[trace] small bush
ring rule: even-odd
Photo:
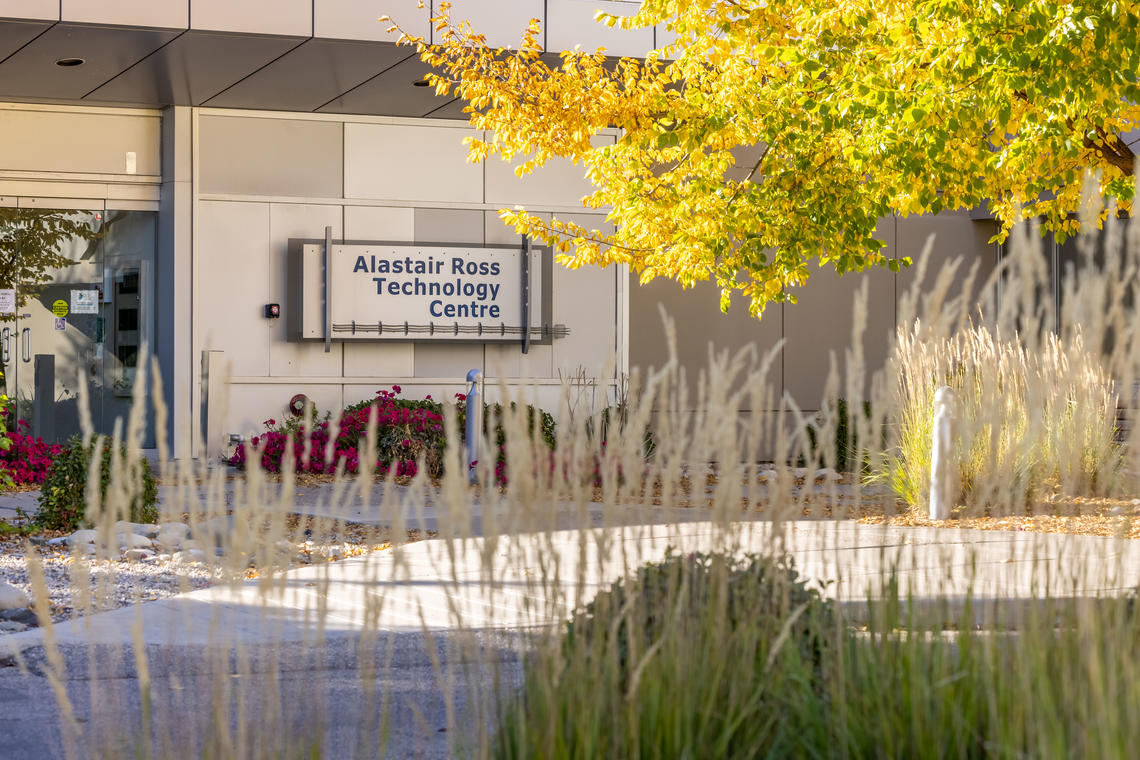
[[[821,664],[836,629],[831,604],[796,575],[788,560],[754,556],[738,559],[724,554],[670,555],[663,561],[642,567],[635,577],[613,584],[572,619],[562,638],[529,659],[522,696],[503,713],[493,756],[504,758],[555,757],[730,757],[764,755],[763,748],[777,749],[786,744],[781,738],[782,691],[793,684],[818,700],[823,698]]]
[[[55,530],[72,530],[87,522],[85,498],[90,459],[97,447],[101,450],[100,485],[101,498],[105,501],[111,477],[112,442],[102,436],[84,445],[81,438],[75,437],[68,441],[53,463],[43,482],[35,522],[42,527]],[[157,520],[157,487],[150,465],[143,457],[128,464],[128,475],[124,490],[130,497],[127,519],[134,522],[150,523]],[[126,446],[120,446],[120,456],[123,463],[128,463]]]

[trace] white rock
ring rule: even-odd
[[[143,536],[152,535],[157,532],[160,526],[153,524],[148,524],[136,523],[125,521],[120,521],[115,524],[114,531],[117,533],[132,533]]]
[[[144,548],[148,549],[152,548],[151,540],[144,535],[133,533],[121,533],[117,535],[118,544],[120,548],[131,549],[140,549]]]
[[[174,562],[183,563],[204,562],[206,558],[205,552],[199,549],[188,549],[190,550],[181,551],[174,553],[170,559]]]
[[[160,525],[155,540],[160,547],[170,550],[176,550],[182,547],[188,541],[189,535],[189,527],[182,523],[165,523]]]
[[[155,557],[155,553],[153,550],[145,548],[135,548],[124,551],[124,556],[127,560],[134,561],[141,561],[151,559]]]
[[[0,581],[0,610],[17,609],[31,606],[31,600],[23,591],[5,582]]]
[[[815,481],[837,482],[841,480],[842,476],[832,468],[823,468],[816,470],[814,476]]]
[[[79,530],[68,536],[66,542],[68,545],[87,544],[95,544],[99,533],[95,530],[84,529],[86,530]]]
[[[0,633],[19,633],[27,630],[28,626],[22,623],[14,621],[0,621]]]

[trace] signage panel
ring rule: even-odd
[[[551,327],[543,328],[541,302],[542,250],[523,251],[521,247],[492,247],[334,242],[326,253],[323,241],[293,241],[290,252],[291,304],[285,304],[293,338],[314,340],[325,339],[326,317],[332,340],[433,340],[522,341],[529,322],[529,341],[555,336]],[[327,291],[329,314],[324,312]]]

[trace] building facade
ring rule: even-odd
[[[897,299],[914,275],[879,272],[845,278],[819,273],[794,306],[773,306],[759,323],[740,305],[724,316],[712,289],[683,291],[664,280],[640,287],[623,268],[570,270],[553,265],[549,252],[532,248],[498,220],[497,209],[518,204],[598,227],[605,218],[584,214],[579,201],[588,189],[580,167],[554,163],[520,181],[507,163],[468,164],[462,138],[472,134],[455,99],[436,97],[412,48],[397,46],[377,17],[387,13],[409,32],[430,37],[429,12],[410,0],[0,0],[0,213],[9,252],[24,256],[38,234],[61,229],[58,250],[73,263],[48,269],[43,283],[20,274],[0,289],[15,291],[9,310],[0,291],[0,340],[8,393],[17,399],[17,414],[46,437],[62,438],[79,428],[80,384],[87,383],[95,427],[108,433],[132,411],[130,390],[147,346],[161,368],[167,423],[148,422],[147,445],[168,440],[176,457],[212,456],[230,435],[249,435],[301,393],[324,411],[370,397],[378,388],[398,384],[409,397],[450,397],[470,368],[483,369],[489,381],[530,386],[539,404],[554,405],[562,378],[584,371],[611,387],[634,366],[660,365],[667,357],[658,304],[677,320],[680,360],[693,372],[706,363],[709,341],[717,348],[784,345],[779,375],[782,388],[807,410],[818,405],[832,352],[848,346],[851,299],[865,278],[870,284],[868,362],[881,362],[896,319]],[[542,18],[547,50],[605,45],[614,55],[635,55],[664,42],[662,29],[621,32],[593,23],[596,8],[620,12],[630,4],[590,0],[453,0],[454,14],[468,17],[492,44],[513,44],[530,18]],[[991,269],[997,258],[991,221],[963,212],[930,218],[882,220],[881,233],[890,254],[915,255],[934,232],[936,261],[964,255]],[[321,303],[347,303],[346,287],[403,299],[397,311],[325,311]],[[400,278],[398,261],[420,262],[427,256],[446,268]],[[468,293],[452,305],[431,295],[431,287]],[[346,266],[353,280],[328,273]]]

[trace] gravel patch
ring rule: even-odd
[[[90,613],[109,610],[142,601],[151,601],[210,586],[220,576],[220,572],[197,563],[177,563],[162,555],[143,561],[114,560],[75,557],[67,547],[34,546],[30,549],[39,555],[49,593],[49,607],[52,620],[57,622]],[[23,538],[0,538],[0,579],[35,597],[27,567],[25,542]],[[73,580],[78,565],[82,566],[90,578],[89,594],[80,594]]]

